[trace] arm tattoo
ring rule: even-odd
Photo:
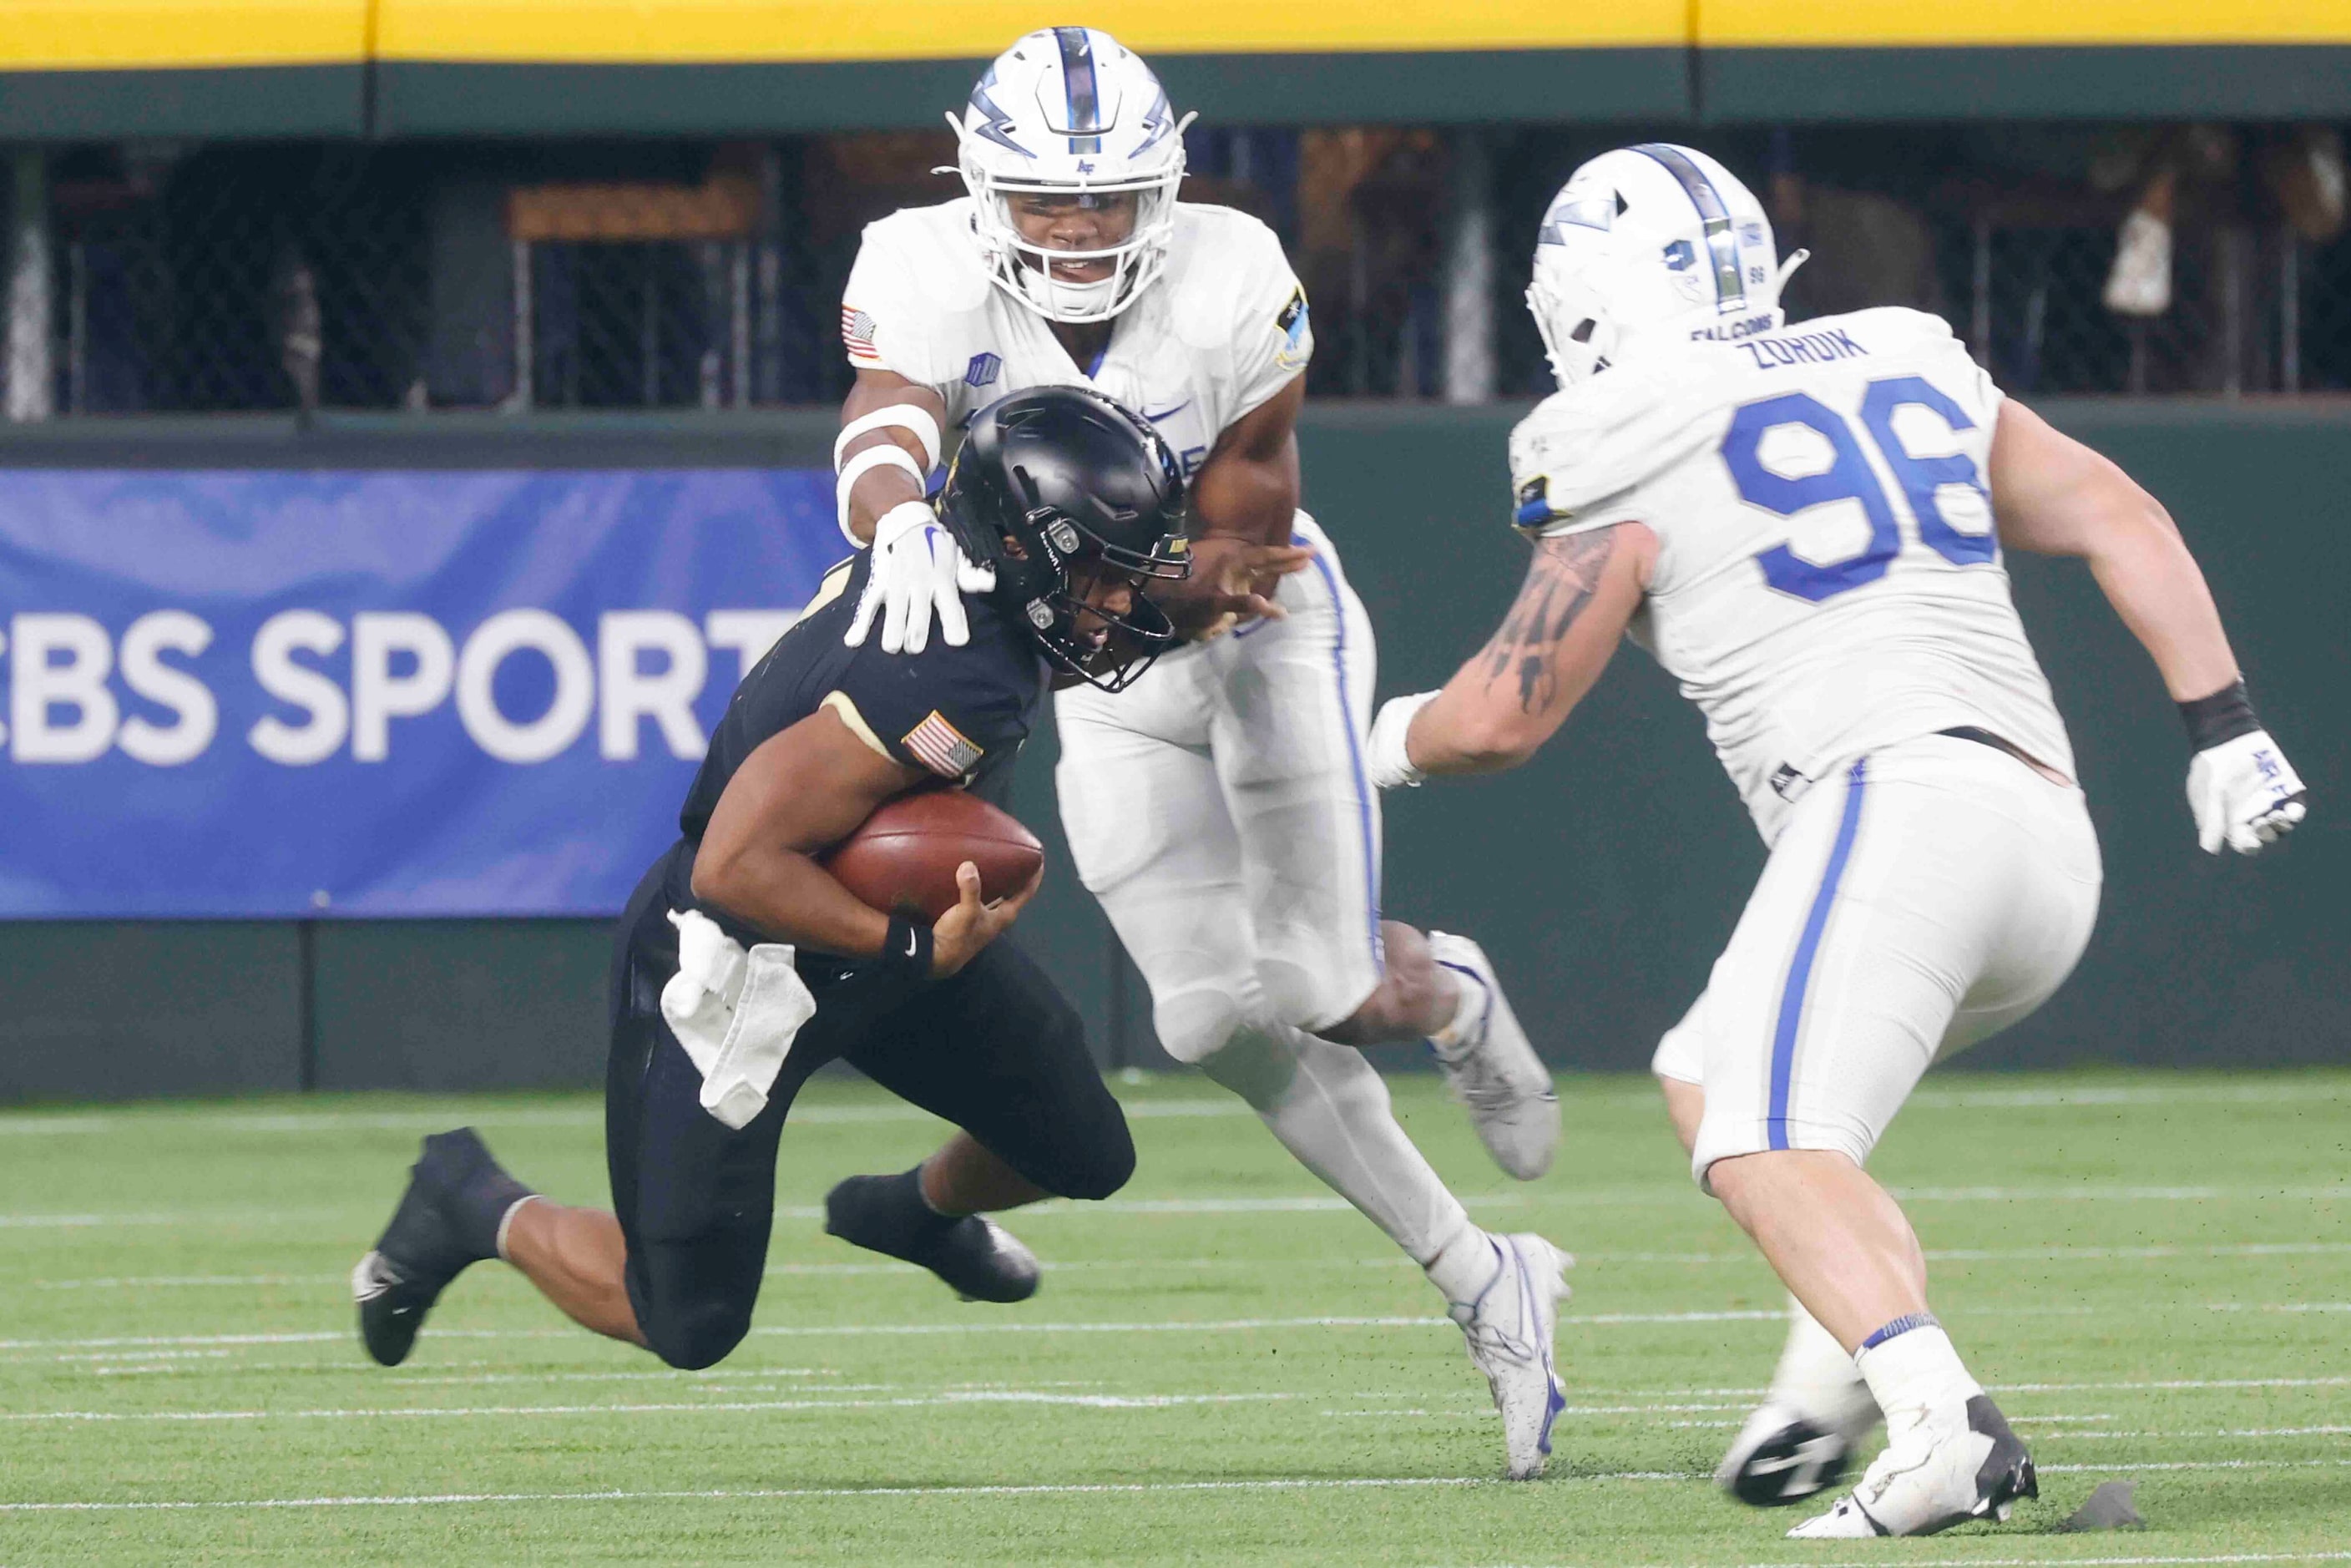
[[[1568,632],[1593,596],[1614,549],[1616,528],[1607,528],[1585,533],[1538,539],[1529,574],[1505,621],[1479,657],[1486,686],[1514,679],[1520,712],[1531,713],[1548,706],[1557,688],[1552,661]]]

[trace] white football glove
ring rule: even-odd
[[[2266,731],[2257,729],[2194,754],[2188,777],[2187,792],[2198,830],[2199,846],[2208,853],[2219,853],[2223,843],[2248,856],[2289,832],[2305,816],[2304,786]]]
[[[1411,762],[1406,748],[1406,737],[1415,716],[1439,694],[1433,691],[1393,698],[1382,706],[1374,719],[1366,745],[1366,771],[1374,789],[1419,786],[1427,775]]]
[[[965,646],[970,636],[962,592],[990,592],[996,586],[994,569],[971,563],[927,503],[909,501],[893,507],[877,521],[869,578],[843,641],[847,646],[862,646],[878,614],[882,620],[881,648],[884,653],[919,653],[927,644],[935,611],[942,637],[949,646]]]

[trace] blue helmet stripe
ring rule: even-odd
[[[1081,27],[1056,27],[1054,31],[1061,53],[1068,110],[1071,152],[1100,152],[1102,123],[1098,85],[1088,29]]]
[[[1671,144],[1647,143],[1631,149],[1653,159],[1676,176],[1700,217],[1714,275],[1718,309],[1725,312],[1745,308],[1746,298],[1732,218],[1722,197],[1704,171],[1680,148]]]

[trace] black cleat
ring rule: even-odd
[[[1792,1416],[1785,1424],[1772,1428],[1750,1448],[1736,1448],[1717,1479],[1740,1502],[1758,1508],[1790,1506],[1838,1485],[1850,1467],[1850,1446],[1844,1436],[1800,1416]]]
[[[855,1176],[841,1182],[826,1195],[827,1232],[855,1245],[927,1268],[966,1300],[1013,1304],[1034,1296],[1040,1283],[1041,1267],[1034,1254],[1019,1239],[983,1216],[945,1218],[921,1205],[913,1172],[895,1176]]]
[[[1970,1431],[1991,1440],[1991,1449],[1980,1466],[1977,1478],[1978,1500],[1970,1518],[1991,1517],[2005,1521],[2015,1500],[2022,1499],[2038,1500],[2037,1471],[2030,1455],[1989,1396],[1978,1395],[1970,1399],[1966,1407]]]
[[[2038,1498],[2037,1478],[2032,1458],[1989,1396],[1978,1393],[1963,1403],[1929,1406],[1896,1433],[1852,1493],[1788,1533],[1798,1539],[1865,1539],[1876,1536],[1924,1536],[1974,1521],[2007,1521],[2017,1500]]]
[[[400,1364],[409,1354],[425,1316],[444,1288],[465,1268],[496,1254],[496,1219],[490,1220],[486,1237],[475,1209],[528,1193],[499,1169],[475,1133],[466,1128],[428,1136],[396,1211],[374,1247],[353,1270],[352,1283],[362,1342],[372,1358],[386,1367]]]

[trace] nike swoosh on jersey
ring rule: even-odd
[[[1164,421],[1189,407],[1193,400],[1187,399],[1163,411],[1154,412],[1145,411],[1144,416],[1148,422],[1156,423]]]

